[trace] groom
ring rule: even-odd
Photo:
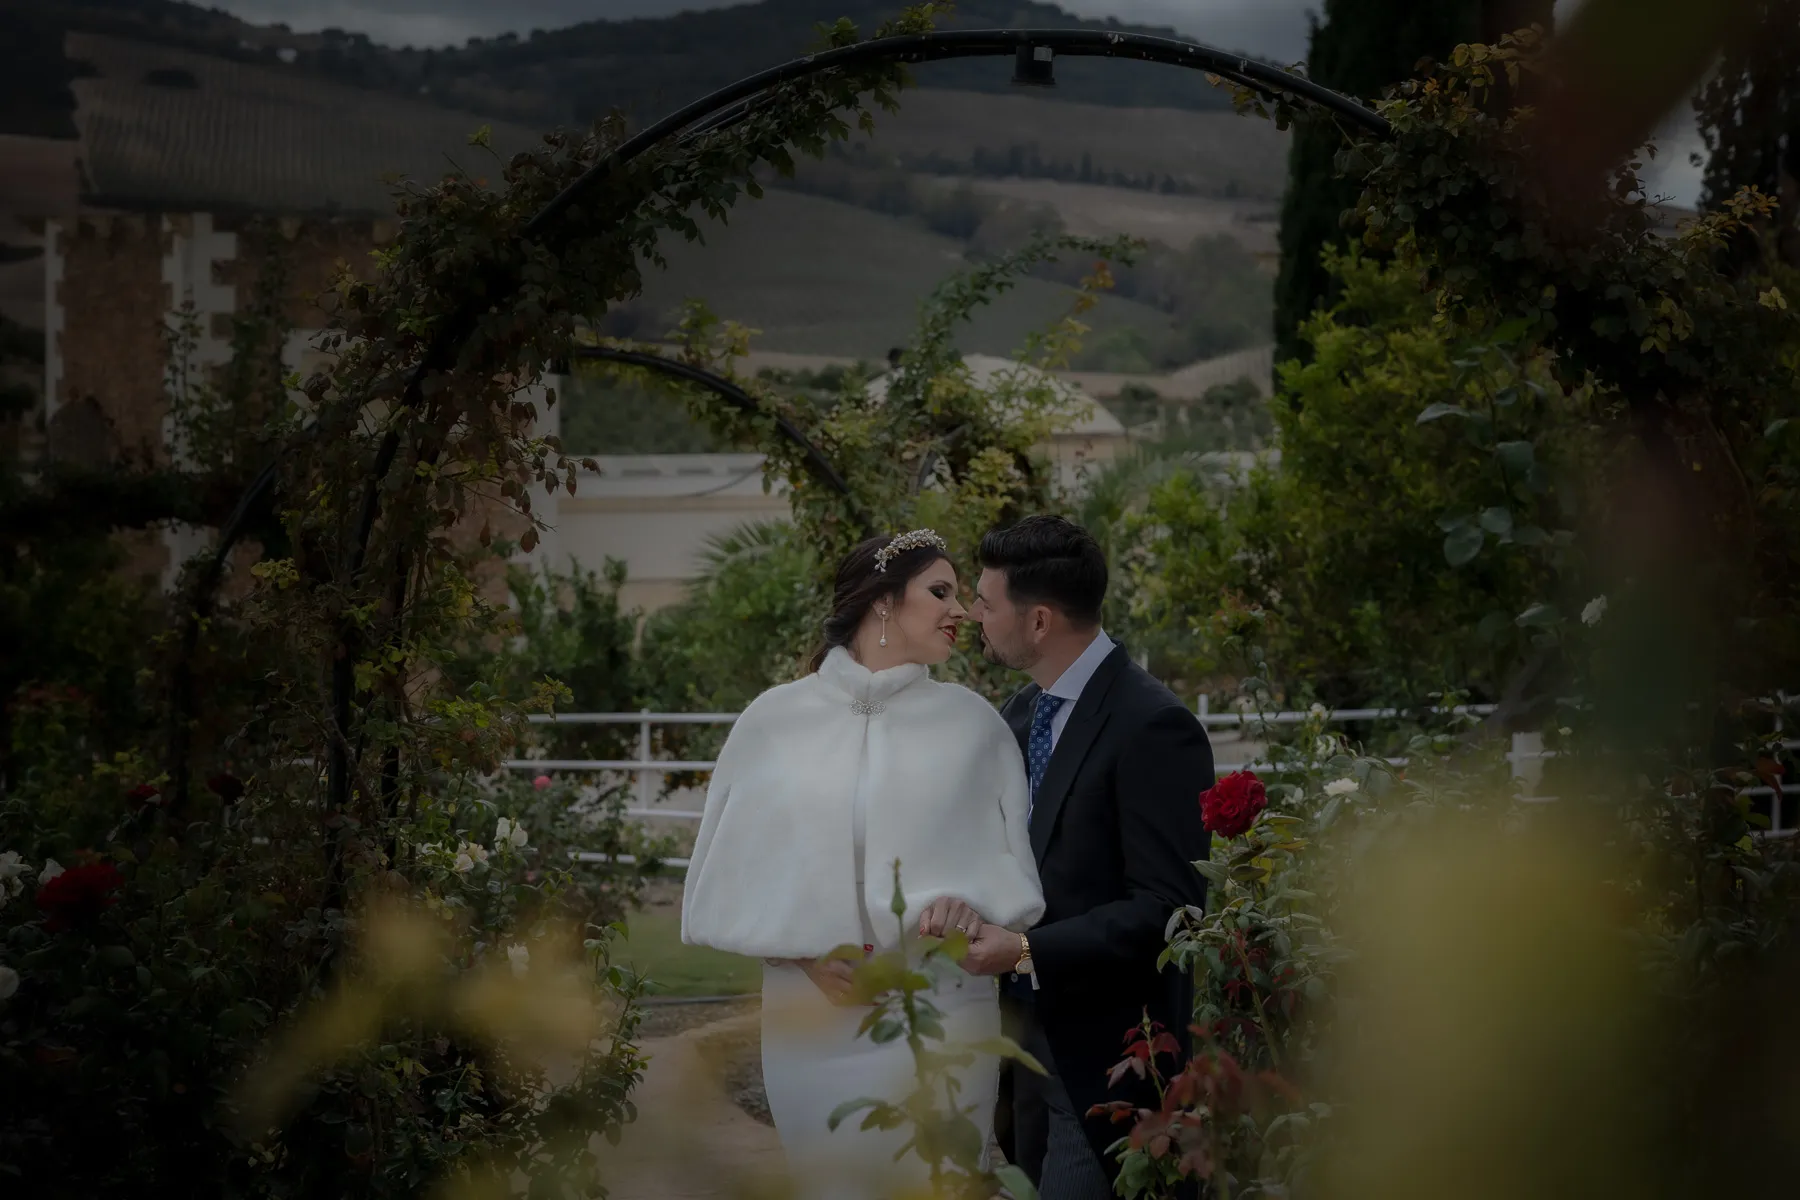
[[[1201,822],[1199,795],[1214,782],[1210,743],[1194,714],[1102,632],[1099,618],[1109,575],[1103,553],[1086,530],[1060,517],[1036,516],[985,536],[978,551],[982,569],[972,610],[989,660],[1029,674],[1033,680],[1001,709],[1020,742],[1031,786],[1029,833],[1048,907],[1041,923],[1024,936],[983,924],[963,964],[968,971],[999,976],[1011,1034],[1050,1070],[1047,1078],[1022,1069],[1009,1070],[996,1123],[1003,1151],[1036,1183],[1044,1200],[1107,1200],[1118,1167],[1104,1152],[1127,1128],[1085,1117],[1093,1104],[1127,1098],[1155,1107],[1155,1094],[1108,1089],[1108,1070],[1124,1056],[1124,1037],[1146,1013],[1185,1041],[1190,994],[1179,972],[1157,972],[1166,924],[1175,908],[1204,903],[1204,880],[1190,863],[1207,856],[1210,839]]]

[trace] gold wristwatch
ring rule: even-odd
[[[1033,973],[1030,943],[1026,934],[1020,933],[1021,954],[1012,971],[1016,974],[1024,974]]]

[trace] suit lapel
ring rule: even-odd
[[[1042,690],[1034,682],[1020,689],[1002,708],[1001,715],[1011,729],[1018,743],[1022,755],[1028,755],[1028,739],[1034,704],[1037,696]]]
[[[1062,807],[1077,773],[1109,717],[1103,702],[1128,658],[1123,646],[1115,646],[1085,686],[1055,747],[1033,805],[1029,831],[1035,857],[1041,864]]]

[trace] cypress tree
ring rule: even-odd
[[[1496,40],[1504,33],[1536,23],[1549,28],[1554,0],[1324,0],[1322,22],[1314,18],[1307,70],[1313,80],[1347,95],[1372,101],[1386,88],[1410,76],[1422,58],[1443,59],[1458,43]],[[1290,149],[1289,181],[1280,219],[1280,265],[1275,294],[1275,331],[1278,361],[1298,355],[1297,327],[1314,309],[1331,300],[1330,283],[1320,262],[1324,247],[1343,242],[1342,213],[1355,205],[1361,186],[1337,176],[1333,160],[1344,142],[1341,132],[1328,121],[1312,120],[1295,126]]]

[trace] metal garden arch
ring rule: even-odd
[[[882,61],[912,64],[975,57],[1014,57],[1016,84],[1052,85],[1057,57],[1123,59],[1204,71],[1247,88],[1269,100],[1292,98],[1341,119],[1367,135],[1389,136],[1389,123],[1369,107],[1297,75],[1205,45],[1152,36],[1103,30],[1000,29],[943,31],[878,38],[806,56],[751,75],[678,110],[623,142],[535,214],[520,231],[524,239],[555,243],[559,219],[622,166],[668,140],[705,137],[751,116],[780,86],[821,73]],[[221,533],[218,547],[196,581],[172,678],[170,774],[173,804],[184,804],[189,790],[189,726],[195,698],[190,662],[202,619],[209,613],[229,555],[257,515],[267,510],[278,473],[273,463],[256,477]],[[416,408],[428,377],[449,369],[472,332],[481,309],[506,302],[521,286],[515,262],[495,262],[436,338],[409,378],[399,403]],[[332,738],[327,765],[329,811],[341,811],[350,797],[354,656],[349,630],[332,671]],[[369,538],[379,514],[380,488],[400,449],[399,431],[390,430],[381,443],[361,500],[345,571],[352,584],[362,577]],[[666,373],[712,390],[734,403],[755,403],[732,381],[659,356],[610,351],[594,355]],[[827,485],[847,494],[842,478],[820,452],[789,425],[782,432],[802,444],[809,466]]]

